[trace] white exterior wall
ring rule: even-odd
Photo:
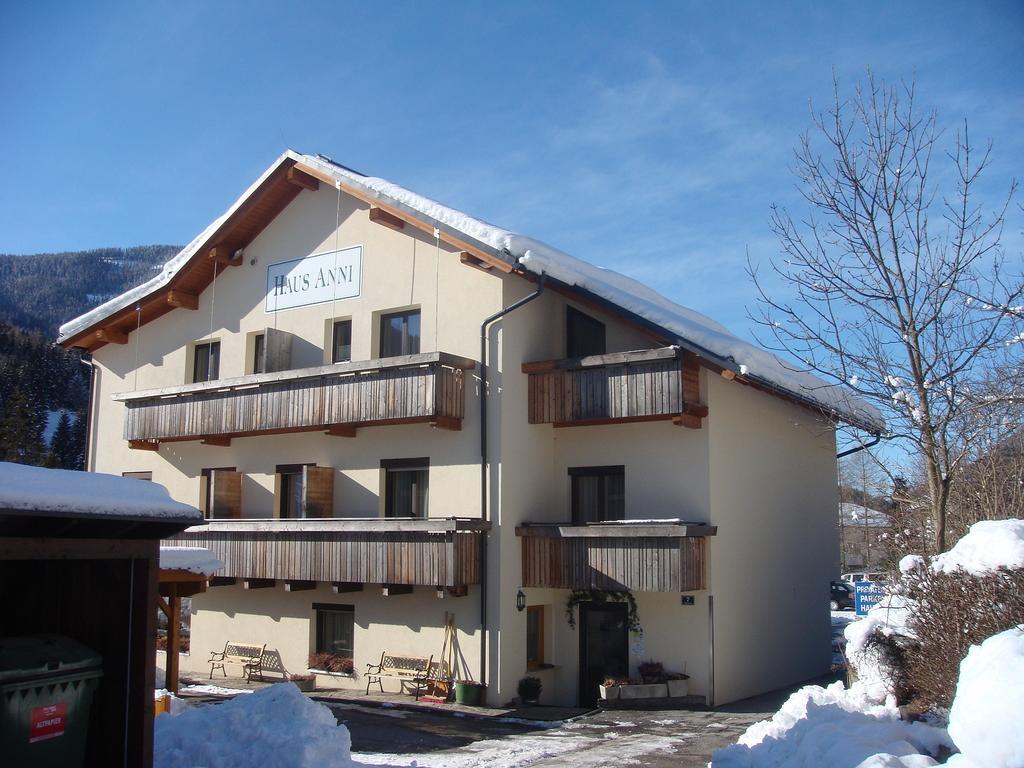
[[[721,704],[828,673],[830,665],[830,630],[827,607],[828,582],[838,567],[838,534],[834,521],[838,500],[834,428],[812,412],[742,385],[708,374],[708,428],[710,452],[712,524],[719,526],[710,548],[710,585],[714,600],[714,703]]]

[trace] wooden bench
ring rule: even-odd
[[[263,680],[262,670],[266,644],[261,645],[237,641],[226,641],[223,651],[218,652],[212,651],[210,657],[209,662],[211,666],[210,675],[211,680],[215,669],[220,668],[227,678],[225,663],[237,663],[242,666],[242,670],[247,682],[251,682],[253,675],[258,675],[260,680]]]
[[[382,680],[384,677],[398,679],[402,685],[409,683],[414,686],[415,698],[418,700],[422,687],[429,681],[434,657],[418,657],[394,654],[384,651],[378,664],[367,664],[366,677],[367,681],[366,690],[368,696],[370,684],[376,683],[383,694]]]

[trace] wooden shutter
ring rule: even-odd
[[[306,466],[303,469],[304,481],[303,516],[307,518],[326,518],[333,517],[333,506],[334,468],[328,467]]]
[[[271,328],[266,328],[264,338],[264,371],[267,373],[290,370],[292,366],[291,362],[293,334]]]
[[[241,489],[242,473],[229,470],[211,470],[210,489],[211,487],[212,502],[210,506],[211,518],[241,518]]]

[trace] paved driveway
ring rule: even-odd
[[[751,723],[771,716],[790,692],[784,690],[709,712],[687,711],[602,711],[550,727],[513,718],[476,719],[449,714],[335,704],[330,705],[339,720],[349,726],[353,739],[353,757],[357,765],[367,768],[379,766],[416,766],[420,768],[521,768],[536,766],[550,768],[605,768],[629,765],[682,768],[705,768],[714,749],[733,743]]]

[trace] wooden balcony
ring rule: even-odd
[[[210,520],[207,525],[191,528],[170,539],[174,544],[209,548],[224,564],[224,570],[216,576],[248,580],[277,580],[296,583],[332,582],[338,584],[422,585],[438,587],[460,588],[480,582],[479,553],[480,538],[490,525],[477,519],[440,518],[423,520],[388,519]]]
[[[566,525],[528,524],[516,528],[516,535],[522,537],[522,582],[524,587],[576,589],[630,590],[636,592],[683,592],[707,589],[707,537],[715,535],[716,527],[668,521],[632,523],[628,521],[580,526]]]
[[[219,444],[234,437],[317,430],[353,437],[356,427],[426,422],[445,429],[460,429],[464,411],[464,372],[476,366],[473,360],[436,352],[259,374],[195,384],[116,394],[113,399],[126,403],[124,436],[134,448],[153,448],[163,442],[200,439]]]
[[[701,402],[699,388],[699,367],[695,357],[676,347],[661,348],[570,359],[524,363],[521,370],[529,375],[529,423],[534,424],[549,423],[559,427],[670,419],[679,425],[699,429],[708,409]]]

